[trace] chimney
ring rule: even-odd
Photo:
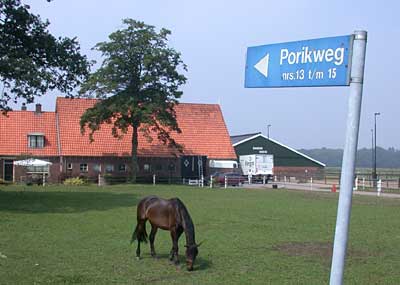
[[[36,104],[35,113],[38,114],[42,113],[42,108],[41,104],[37,103],[39,104]]]
[[[23,103],[21,109],[21,111],[27,111],[27,108],[26,103]]]

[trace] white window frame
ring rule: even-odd
[[[114,171],[114,165],[112,164],[106,164],[105,168],[105,172],[108,173],[113,173]]]
[[[93,170],[96,172],[100,173],[102,169],[102,165],[98,163],[99,164],[94,164],[93,166]]]
[[[87,173],[88,171],[88,164],[86,163],[81,163],[80,166],[80,172],[83,173]]]
[[[45,139],[44,134],[42,134],[36,133],[38,134],[33,133],[32,134],[28,134],[28,147],[32,149],[40,149],[45,147]]]
[[[124,163],[120,164],[118,166],[118,171],[121,172],[126,172],[127,168],[126,169],[126,164]],[[123,165],[123,169],[121,169],[122,167]]]
[[[143,166],[143,170],[146,172],[151,172],[151,168],[152,170],[151,164],[147,163],[146,162]]]

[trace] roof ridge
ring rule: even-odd
[[[31,110],[11,110],[6,113],[24,113],[22,112],[29,113],[36,113],[36,111],[35,110],[29,111]],[[55,113],[55,111],[43,111],[43,110],[39,113],[43,114],[44,113]]]
[[[257,132],[255,133],[242,134],[238,135],[233,135],[229,136],[232,138],[234,137],[249,136],[253,136],[261,134],[261,132]]]
[[[183,105],[181,104],[188,105],[200,105],[215,106],[220,106],[220,104],[214,103],[198,103],[182,102],[178,102],[177,106],[178,105]]]
[[[80,98],[82,97],[76,98],[68,98],[60,96],[59,96],[55,98],[57,99],[56,100],[90,100],[97,101],[102,100],[104,99],[96,98]],[[175,105],[197,105],[214,106],[220,106],[220,104],[216,103],[199,103],[183,102],[179,102]]]
[[[250,137],[248,137],[233,144],[234,147],[238,145],[251,140],[257,137],[263,137],[263,138],[268,140],[271,142],[281,146],[282,147],[286,148],[293,152],[297,153],[297,154],[306,158],[312,161],[325,167],[327,165],[297,150],[282,143],[271,138],[269,138],[265,136],[260,132]]]
[[[60,96],[56,97],[56,100],[72,100],[70,101],[75,100],[101,100],[103,99],[95,98],[86,98],[78,97],[72,98],[68,98]]]

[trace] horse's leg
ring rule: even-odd
[[[171,230],[171,235],[173,246],[171,252],[170,260],[172,261],[173,260],[175,264],[177,264],[179,263],[178,252],[178,244],[179,238],[181,235],[183,231],[183,228],[178,226],[178,227],[175,228]]]
[[[138,240],[138,243],[136,251],[136,257],[138,261],[140,258],[140,240]]]
[[[175,264],[177,264],[179,263],[178,256],[178,245],[177,232],[175,227],[170,230],[172,242],[172,247],[170,256],[170,260],[173,261],[174,261]]]
[[[154,245],[155,236],[157,232],[157,227],[153,225],[150,226],[152,226],[151,231],[149,238],[150,242],[151,255],[152,257],[156,257],[156,255]]]
[[[179,263],[178,254],[179,249],[178,246],[179,239],[181,235],[183,232],[183,228],[180,226],[178,226],[176,230],[176,248],[175,257],[176,261],[175,259],[175,264]]]

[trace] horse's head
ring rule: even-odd
[[[195,260],[198,254],[198,247],[202,244],[200,243],[201,244],[185,245],[186,249],[186,261],[187,269],[188,271],[192,271]]]

